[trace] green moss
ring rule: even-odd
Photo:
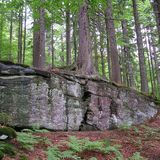
[[[0,135],[6,135],[9,137],[6,139],[10,139],[8,140],[16,138],[17,136],[16,132],[13,128],[9,127],[1,127],[0,130]]]

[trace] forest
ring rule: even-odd
[[[7,0],[1,0],[0,5],[0,60],[6,60],[29,65],[43,69],[49,69],[57,67],[63,68],[67,67],[71,69],[80,71],[80,73],[91,75],[97,75],[111,81],[122,84],[152,95],[156,97],[160,96],[159,90],[160,82],[160,56],[159,52],[160,26],[160,5],[158,0],[112,0],[90,0],[86,1],[80,0],[76,1],[64,0]]]

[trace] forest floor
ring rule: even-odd
[[[123,155],[124,156],[123,160],[141,160],[141,158],[137,158],[136,156],[132,159],[128,157],[132,157],[134,153],[138,153],[146,159],[151,160],[160,160],[160,115],[154,119],[150,121],[145,124],[139,126],[135,126],[128,128],[127,126],[123,126],[122,128],[115,130],[110,131],[78,132],[57,132],[37,133],[33,133],[34,135],[46,138],[53,144],[56,145],[62,144],[59,148],[61,152],[68,149],[68,147],[63,142],[68,140],[70,136],[76,136],[78,139],[87,138],[93,142],[94,141],[100,141],[109,140],[112,146],[116,145],[120,145],[119,150]],[[3,160],[48,160],[54,160],[54,158],[51,159],[47,158],[47,153],[46,155],[47,148],[52,144],[39,143],[38,143],[34,146],[34,150],[28,150],[22,147],[20,143],[13,139],[12,143],[18,148],[18,152],[15,157],[4,156]],[[85,151],[78,153],[77,153],[83,160],[87,160],[91,158],[93,159],[97,158],[97,160],[112,160],[115,155],[112,153],[105,154],[96,150],[85,150]],[[69,160],[71,159],[67,159],[65,160]]]

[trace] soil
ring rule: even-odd
[[[111,144],[113,145],[117,144],[121,146],[120,150],[123,155],[125,160],[129,160],[127,159],[132,156],[135,152],[139,152],[141,156],[149,160],[160,160],[160,115],[159,115],[154,119],[153,119],[145,124],[138,126],[133,126],[129,129],[124,127],[124,128],[108,131],[100,131],[78,132],[57,132],[39,133],[35,133],[36,136],[45,137],[49,139],[53,144],[57,145],[61,143],[65,140],[65,141],[68,140],[69,136],[75,136],[78,138],[84,138],[88,137],[91,141],[103,140],[106,139],[110,140]],[[24,160],[19,156],[21,155],[25,155],[28,159],[29,160],[47,160],[46,150],[49,145],[42,143],[36,144],[34,147],[34,151],[30,151],[25,149],[15,140],[11,142],[18,148],[18,152],[16,156],[14,157],[10,157],[6,155],[3,159],[4,160]],[[99,160],[112,160],[114,156],[115,155],[111,154],[106,155],[97,151],[86,151],[84,152],[79,154],[83,159],[87,160],[92,157],[96,157]],[[63,145],[59,148],[62,150],[67,150],[67,146]]]

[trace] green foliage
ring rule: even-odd
[[[88,160],[97,160],[97,158],[93,157],[92,157]]]
[[[11,122],[11,117],[7,114],[3,112],[1,112],[0,115],[0,123],[1,125],[5,125],[5,126],[10,123],[8,122]]]
[[[4,154],[1,150],[0,153],[0,160],[4,157]]]
[[[77,160],[81,158],[79,157],[76,155],[75,155],[73,151],[69,150],[64,151],[62,152],[55,146],[53,147],[48,148],[47,154],[48,156],[48,160],[59,160],[67,158],[68,159],[70,159]]]
[[[135,152],[137,153],[134,153],[132,157],[128,158],[128,160],[145,160],[144,157],[141,156],[139,152]]]
[[[28,160],[27,156],[25,155],[20,155],[19,158],[19,160]]]
[[[48,148],[47,154],[48,156],[48,160],[59,160],[67,158],[67,159],[80,160],[81,158],[76,155],[85,151],[98,151],[105,154],[114,153],[115,155],[115,156],[114,160],[123,160],[123,156],[120,152],[119,150],[119,146],[117,146],[105,145],[109,143],[107,143],[102,141],[91,141],[88,139],[87,138],[83,139],[78,139],[74,136],[71,136],[67,142],[63,142],[63,144],[67,145],[69,148],[70,149],[62,152],[61,152],[57,146],[55,146]],[[95,156],[89,159],[92,160],[96,160]]]
[[[51,145],[51,142],[47,139],[49,138],[42,138],[38,136],[34,136],[31,132],[28,133],[21,132],[17,133],[17,141],[19,141],[24,148],[30,150],[34,150],[34,145],[39,143]]]
[[[16,155],[15,154],[15,148],[10,144],[2,142],[0,142],[0,153],[1,155],[6,154],[12,156]]]
[[[34,136],[30,133],[19,133],[21,132],[17,133],[17,142],[18,140],[25,149],[34,150],[34,145],[38,143],[39,143],[39,137],[35,136]]]
[[[9,137],[6,139],[13,139],[17,137],[16,131],[12,128],[10,127],[0,127],[0,135],[6,135]]]
[[[120,125],[119,128],[121,130],[127,130],[131,128],[131,125],[128,123],[124,123]]]

